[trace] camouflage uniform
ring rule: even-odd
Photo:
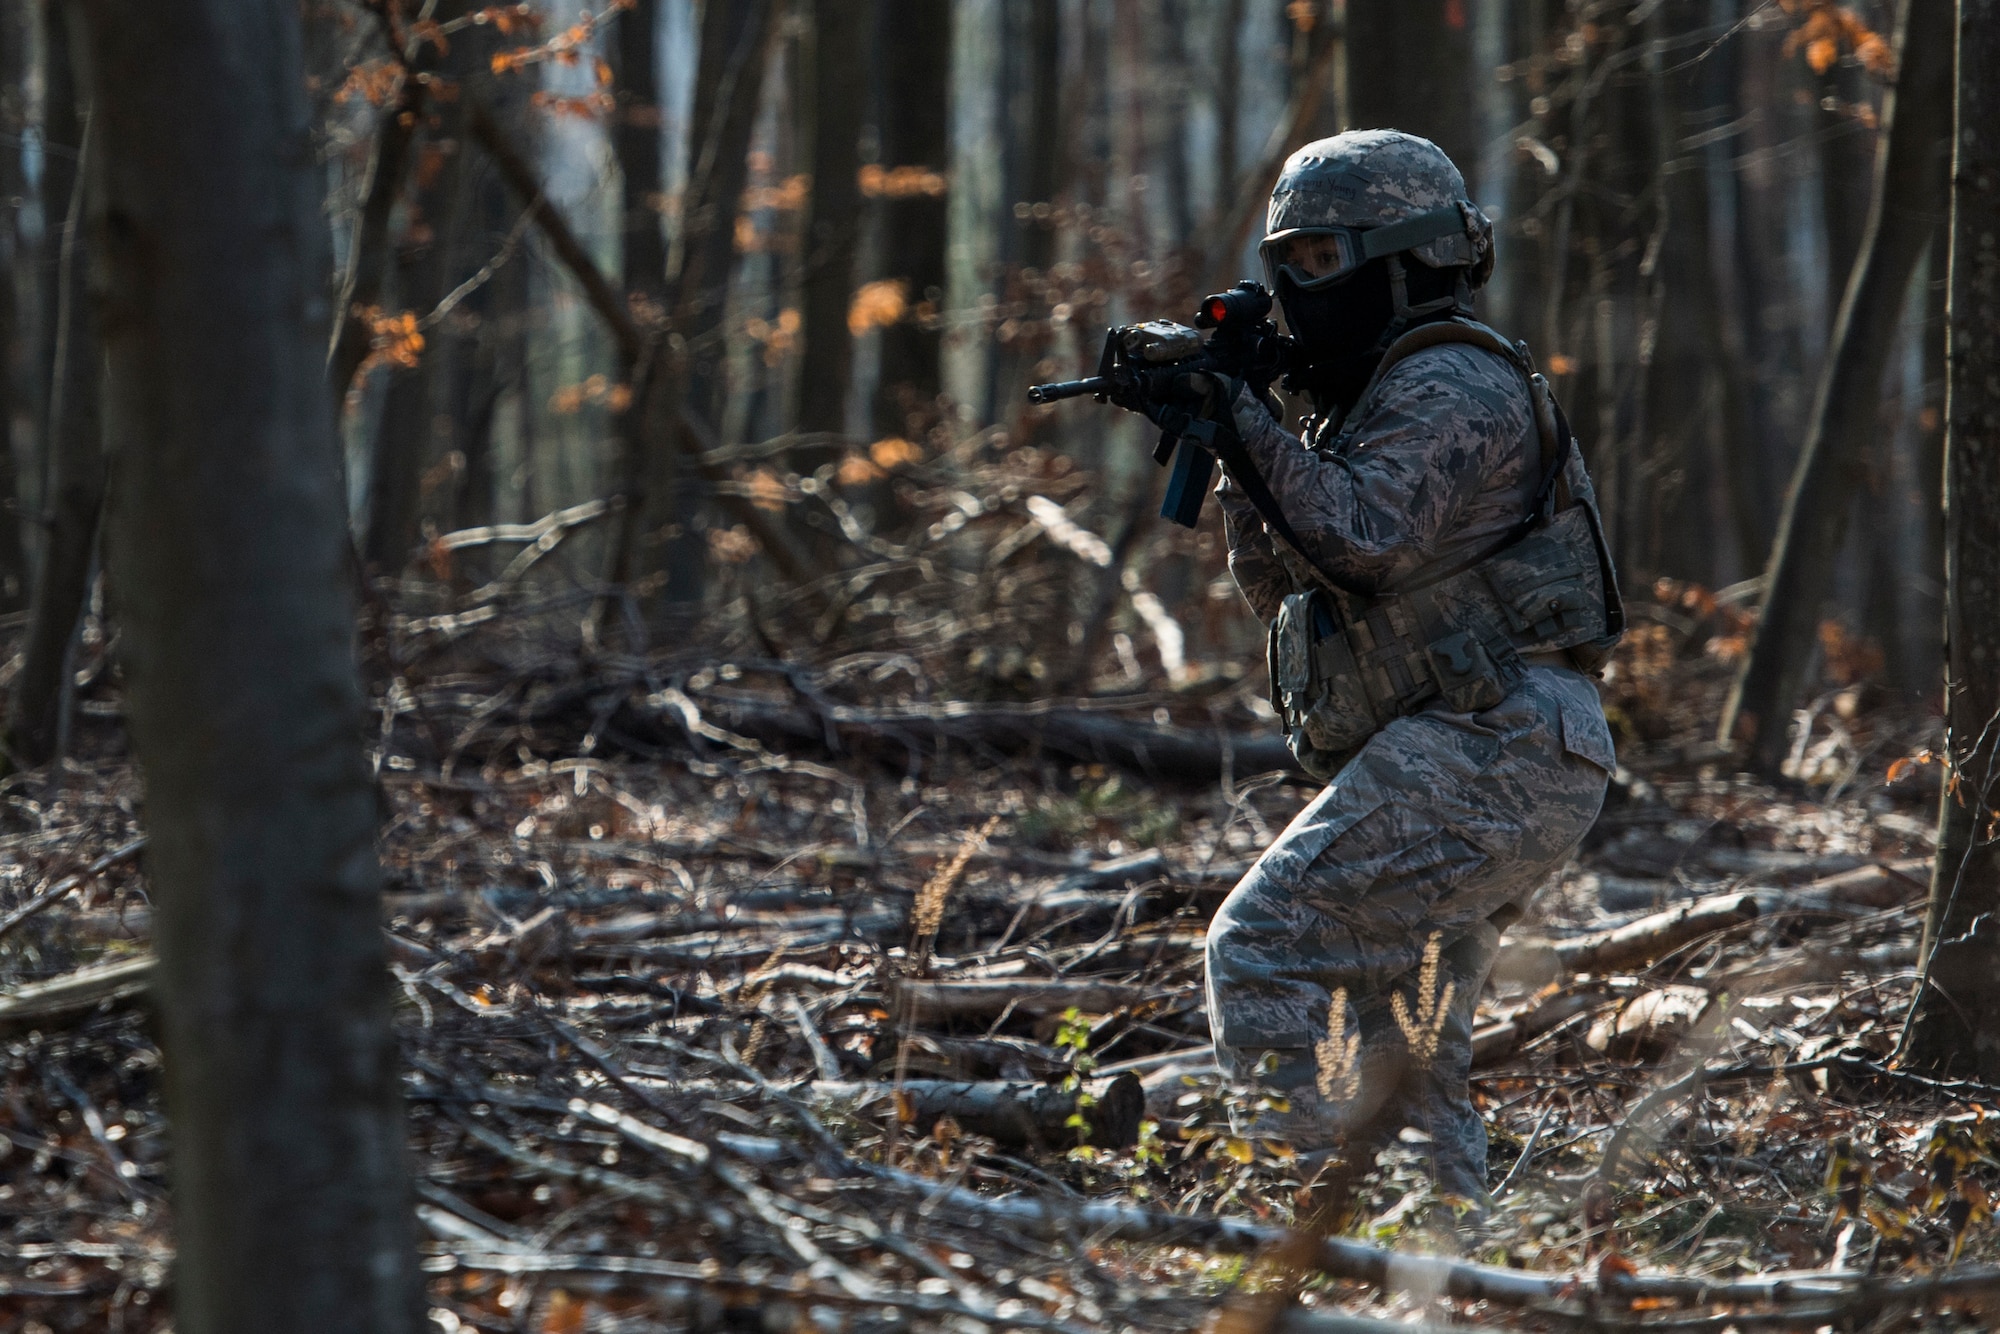
[[[1314,1047],[1329,1035],[1331,995],[1344,990],[1347,1012],[1330,1018],[1339,1033],[1360,1036],[1362,1101],[1395,1100],[1381,1129],[1393,1134],[1398,1119],[1429,1135],[1438,1187],[1477,1202],[1485,1198],[1486,1135],[1468,1093],[1473,1011],[1505,926],[1575,848],[1599,812],[1614,755],[1595,687],[1580,673],[1547,656],[1534,658],[1502,702],[1480,713],[1449,712],[1439,700],[1376,731],[1257,861],[1221,907],[1207,935],[1207,1000],[1218,1059],[1227,1075],[1293,1091],[1295,1141],[1316,1139],[1356,1111],[1317,1098]],[[1416,352],[1392,365],[1338,436],[1322,423],[1309,446],[1281,427],[1248,391],[1233,405],[1237,432],[1315,563],[1337,579],[1388,589],[1454,566],[1492,546],[1522,515],[1533,413],[1520,370],[1493,351],[1449,343]],[[1284,597],[1306,586],[1303,562],[1274,538],[1238,486],[1220,486],[1233,576],[1256,614],[1271,621]],[[1441,948],[1438,988],[1451,984],[1431,1062],[1415,1070],[1391,1001],[1399,992],[1412,1019],[1424,1012],[1416,984],[1427,942],[1436,935]],[[1579,462],[1566,475],[1589,487]]]

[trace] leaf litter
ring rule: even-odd
[[[1187,617],[1187,664],[1170,680],[1128,609],[1086,690],[1048,693],[1072,646],[1058,632],[1104,571],[1034,533],[1030,495],[1058,509],[1082,484],[1046,456],[1020,450],[994,467],[976,504],[915,468],[906,482],[930,534],[812,589],[762,596],[746,581],[698,637],[708,653],[586,651],[568,634],[601,600],[560,558],[482,603],[504,613],[457,620],[470,578],[395,588],[396,615],[373,642],[385,903],[430,1318],[442,1330],[1309,1329],[1333,1311],[1506,1328],[1946,1327],[1996,1300],[1997,1091],[1927,1080],[1892,1064],[1916,969],[1938,767],[1898,761],[1936,743],[1936,722],[1837,681],[1809,710],[1786,791],[1731,775],[1708,738],[1744,618],[1703,591],[1663,585],[1603,685],[1623,767],[1582,853],[1515,929],[1481,1007],[1474,1091],[1491,1133],[1495,1213],[1469,1228],[1429,1188],[1409,1135],[1339,1189],[1282,1141],[1232,1133],[1228,1113],[1260,1095],[1220,1084],[1207,1055],[1199,941],[1216,904],[1313,788],[1273,765],[1254,645],[1218,599],[1166,601]],[[4,1007],[43,984],[146,955],[151,915],[142,860],[124,857],[0,934],[6,1076],[0,1103],[0,1321],[23,1330],[170,1328],[172,1247],[160,1062],[138,988],[26,1013]],[[57,771],[0,783],[0,901],[13,908],[142,835],[139,786],[118,733],[116,670],[89,671],[75,753]],[[1220,574],[1219,552],[1178,533],[1136,547],[1146,582],[1203,590]],[[1750,906],[1693,937],[1655,923],[1720,894]],[[1623,929],[1621,964],[1572,972],[1565,959]]]

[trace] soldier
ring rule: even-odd
[[[1238,437],[1268,491],[1228,476],[1219,487],[1234,578],[1253,610],[1271,624],[1272,699],[1300,761],[1328,784],[1264,853],[1222,905],[1207,935],[1207,1003],[1219,1061],[1228,1076],[1286,1092],[1290,1108],[1274,1129],[1305,1150],[1329,1146],[1343,1133],[1365,1155],[1407,1126],[1423,1132],[1438,1189],[1478,1211],[1486,1207],[1486,1134],[1468,1091],[1473,1011],[1504,930],[1595,821],[1615,759],[1592,681],[1624,623],[1588,477],[1527,350],[1470,319],[1472,295],[1493,270],[1492,230],[1448,157],[1428,140],[1390,131],[1358,131],[1311,143],[1290,157],[1270,201],[1262,258],[1304,365],[1287,381],[1312,403],[1301,439],[1282,428],[1272,405],[1241,385],[1202,376],[1185,388]]]

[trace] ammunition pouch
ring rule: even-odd
[[[1479,713],[1497,706],[1524,676],[1527,656],[1562,652],[1580,666],[1593,666],[1598,644],[1614,642],[1593,508],[1575,503],[1499,551],[1434,581],[1369,599],[1326,586],[1288,595],[1270,628],[1267,650],[1272,702],[1294,755],[1309,772],[1328,780],[1369,737],[1392,720],[1436,704],[1454,713]]]

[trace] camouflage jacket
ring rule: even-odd
[[[1241,440],[1309,554],[1322,569],[1358,586],[1389,592],[1429,570],[1445,570],[1489,547],[1520,518],[1529,498],[1526,446],[1534,441],[1532,407],[1520,372],[1501,355],[1472,345],[1451,343],[1414,352],[1388,369],[1359,417],[1332,431],[1323,422],[1307,443],[1281,427],[1266,407],[1246,390],[1235,402],[1233,415]],[[1283,551],[1240,487],[1226,478],[1216,491],[1224,514],[1231,573],[1256,615],[1269,622],[1285,596],[1302,588]]]

